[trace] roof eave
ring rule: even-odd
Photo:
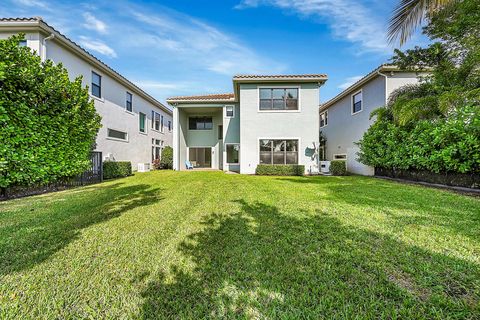
[[[287,82],[306,83],[324,83],[329,79],[326,77],[320,77],[318,78],[264,78],[233,78],[233,82],[236,83],[283,83]]]
[[[358,89],[376,77],[382,72],[397,72],[402,70],[396,66],[392,65],[382,65],[375,69],[352,85],[330,100],[323,104],[319,107],[319,111],[321,112],[327,109],[334,104],[340,100],[346,97],[350,93]]]
[[[93,64],[103,72],[107,74],[151,103],[171,115],[172,111],[167,107],[134,84],[122,76],[117,72],[74,42],[65,36],[42,20],[31,20],[25,21],[0,21],[0,29],[5,28],[10,28],[14,27],[16,31],[27,31],[33,28],[37,28],[41,31],[47,34],[55,34],[55,40],[60,41],[62,45],[67,47],[78,55],[85,59]]]
[[[175,100],[177,99],[166,99],[167,103],[172,106],[180,104],[190,104],[215,103],[221,104],[228,103],[234,103],[237,102],[233,99],[226,100],[203,99],[199,100],[191,99],[192,100],[181,99]]]

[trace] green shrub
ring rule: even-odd
[[[167,147],[163,148],[161,155],[160,165],[162,169],[172,169],[173,167],[173,148],[169,146],[165,146]]]
[[[342,160],[333,160],[335,161],[331,161],[329,169],[332,175],[339,176],[345,175],[347,171],[346,168],[346,161]]]
[[[360,148],[359,159],[362,163],[378,168],[409,170],[424,170],[437,173],[453,172],[460,173],[480,173],[480,155],[478,151],[480,147],[480,108],[477,104],[458,107],[450,113],[448,118],[432,120],[422,120],[408,126],[401,126],[387,120],[379,119],[367,130],[359,144]]]
[[[267,175],[288,176],[300,176],[304,175],[305,169],[304,165],[271,165],[261,164],[256,166],[256,174],[259,175]]]
[[[75,176],[85,171],[90,166],[90,153],[95,143],[97,133],[100,127],[100,118],[89,95],[88,88],[83,88],[81,76],[70,82],[67,70],[60,64],[55,64],[49,60],[42,62],[39,56],[26,47],[20,47],[18,42],[24,38],[21,34],[0,41],[0,189],[15,186],[27,186],[52,183],[59,180]]]
[[[126,177],[132,175],[132,167],[131,162],[127,161],[105,161],[103,164],[103,178],[105,179],[109,179],[122,177]]]

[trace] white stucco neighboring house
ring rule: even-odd
[[[84,85],[89,87],[91,97],[94,101],[95,107],[102,118],[101,122],[102,126],[98,134],[96,142],[96,151],[101,151],[104,158],[120,161],[122,160],[131,161],[134,171],[140,163],[151,163],[153,159],[159,157],[163,146],[172,145],[173,127],[172,111],[100,60],[46,23],[40,18],[1,18],[0,23],[0,40],[21,32],[25,34],[26,42],[19,44],[27,46],[37,53],[44,60],[49,59],[56,63],[62,63],[67,70],[71,79],[82,76]]]
[[[174,132],[173,141],[175,170],[184,170],[188,161],[198,168],[208,168],[234,171],[244,174],[254,174],[258,164],[304,164],[306,173],[318,173],[318,159],[315,151],[319,142],[318,104],[319,100],[319,87],[325,83],[327,76],[323,74],[308,74],[306,75],[238,75],[233,77],[233,93],[193,96],[174,97],[166,100],[173,108]]]
[[[373,123],[375,119],[370,119],[370,115],[373,110],[386,105],[388,98],[393,91],[407,84],[416,84],[424,73],[402,71],[398,67],[391,65],[381,65],[333,98],[320,106],[319,110],[321,135],[326,139],[324,153],[326,161],[339,160],[346,160],[347,170],[352,173],[364,175],[374,175],[374,169],[357,161],[359,148],[355,143],[361,140],[364,133]]]

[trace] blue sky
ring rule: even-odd
[[[93,2],[42,0],[1,0],[5,5],[0,6],[0,17],[20,17],[41,16],[46,21],[162,102],[169,96],[232,92],[231,76],[241,73],[270,74],[327,73],[330,79],[321,89],[321,101],[325,101],[391,57],[394,48],[385,41],[386,24],[391,11],[397,0],[224,0],[108,1],[98,0]],[[407,47],[426,43],[426,39],[418,33],[407,43]]]

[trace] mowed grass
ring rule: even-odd
[[[218,172],[151,172],[87,187],[0,203],[0,319],[152,318],[197,319],[205,318],[358,319],[480,319],[480,199],[439,190],[395,183],[366,177],[268,177],[229,175]]]

